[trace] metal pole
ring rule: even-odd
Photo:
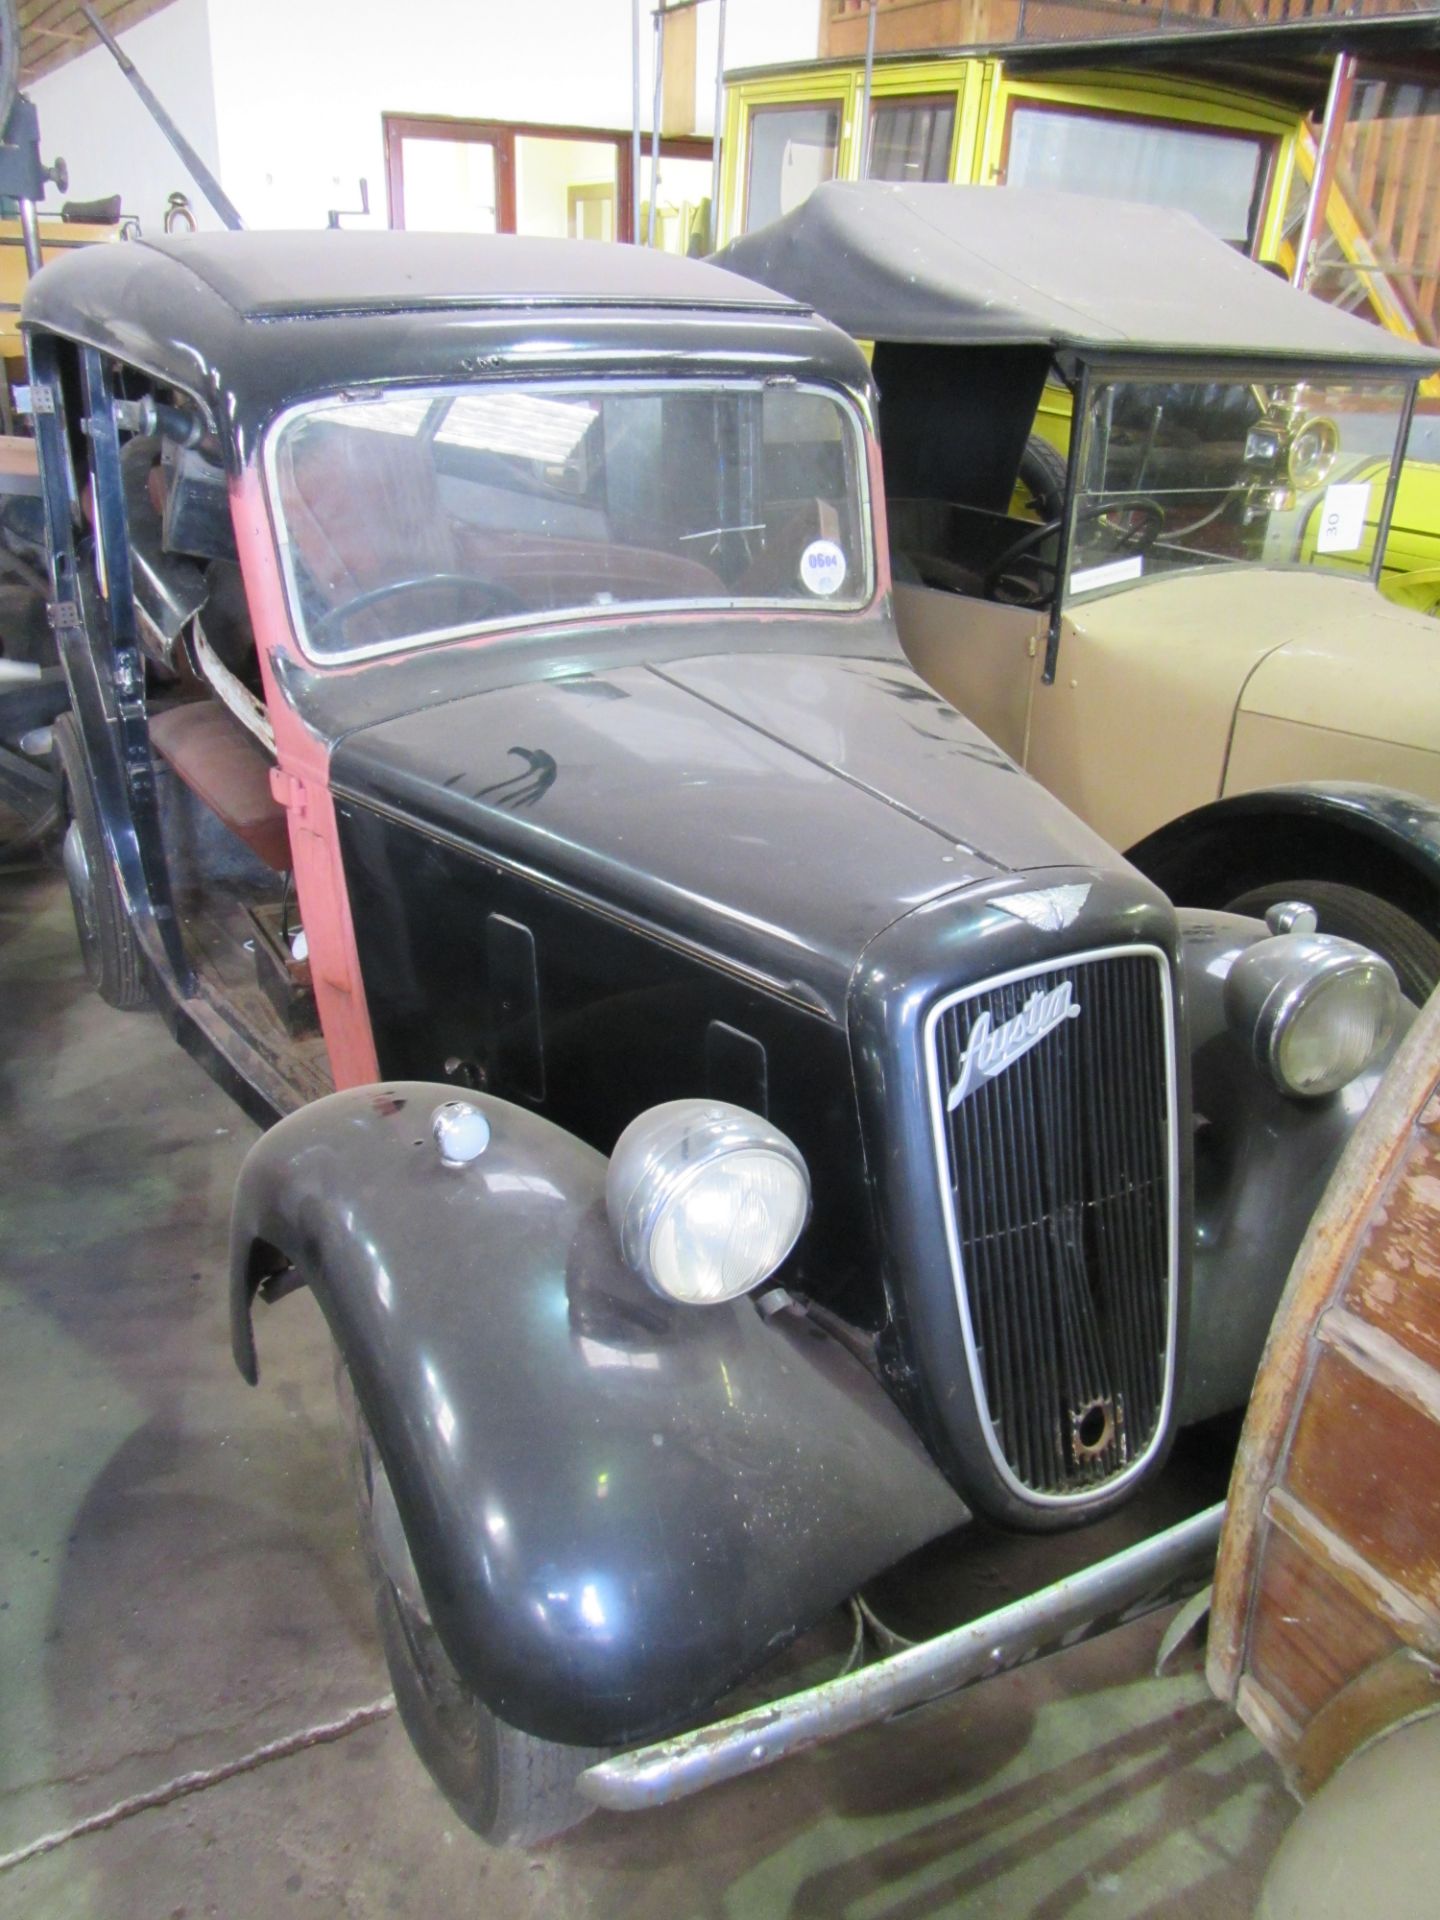
[[[43,263],[36,205],[34,199],[20,198],[17,203],[28,276],[32,278],[39,272]]]
[[[724,88],[724,53],[727,0],[718,0],[718,11],[711,200],[708,241],[711,252],[720,244],[718,228],[722,180],[722,131],[725,95]]]
[[[1297,247],[1292,282],[1300,290],[1307,290],[1313,275],[1313,255],[1328,202],[1330,188],[1338,158],[1338,152],[1353,93],[1357,64],[1354,54],[1342,53],[1334,61],[1320,139],[1317,149],[1311,193]]]
[[[657,6],[654,15],[654,83],[651,146],[651,188],[649,206],[647,243],[652,249],[655,245],[656,223],[656,209],[660,153],[663,75],[663,6]]]
[[[1403,464],[1407,453],[1418,392],[1418,382],[1412,379],[1409,387],[1400,422],[1397,441],[1401,458],[1392,460],[1375,534],[1370,576],[1373,584],[1378,588]]]
[[[864,77],[861,104],[861,143],[859,177],[863,180],[868,177],[870,156],[871,104],[877,16],[877,0],[870,0],[868,19]]]
[[[82,5],[79,10],[93,31],[111,53],[145,106],[225,226],[232,230],[242,230],[243,223],[238,212],[206,165],[181,132],[118,43],[89,5]]]
[[[631,242],[638,245],[640,241],[640,211],[642,176],[641,143],[641,60],[640,47],[641,25],[641,0],[632,0],[632,124],[631,167],[632,177]]]

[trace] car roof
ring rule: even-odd
[[[1418,374],[1440,365],[1440,355],[1302,294],[1210,233],[1195,217],[1172,209],[1036,189],[870,183],[825,183],[782,219],[731,244],[715,257],[722,264],[804,301],[858,339],[934,344],[1043,346],[1088,357],[1179,356],[1340,364]]]
[[[769,309],[790,304],[785,296],[740,279],[704,261],[613,243],[492,235],[324,230],[187,234],[133,241],[119,260],[85,255],[87,270],[69,277],[105,285],[121,266],[171,281],[176,289],[198,282],[238,316],[247,319],[279,319],[341,313],[370,313],[538,304],[653,306],[666,305]],[[27,320],[63,325],[50,310],[68,291],[64,276],[47,275],[24,305]]]
[[[461,381],[480,372],[557,372],[604,357],[607,371],[629,371],[631,359],[657,374],[720,367],[835,379],[863,390],[869,376],[852,344],[794,299],[705,262],[622,244],[503,236],[315,231],[207,233],[76,249],[46,266],[26,290],[21,323],[28,333],[58,333],[139,367],[207,403],[232,465],[242,462],[264,420],[303,398],[344,387],[415,381]]]
[[[1372,65],[1368,77],[1397,77],[1424,86],[1440,82],[1440,18],[1431,6],[1410,14],[1338,12],[1279,20],[1250,17],[1230,24],[1191,13],[1177,32],[1173,13],[1156,31],[1136,33],[1126,23],[1120,31],[1080,40],[1019,43],[1004,50],[1006,71],[1026,77],[1119,71],[1233,89],[1319,118],[1324,109],[1338,56],[1347,52]]]
[[[1109,27],[1099,10],[1087,20],[1084,36],[1046,40],[1043,25],[1001,48],[993,40],[921,49],[876,50],[873,69],[880,77],[959,60],[1003,60],[1005,74],[1038,80],[1116,72],[1235,90],[1295,112],[1318,117],[1324,110],[1337,55],[1348,52],[1365,61],[1385,62],[1391,78],[1397,66],[1405,80],[1426,85],[1440,84],[1440,14],[1428,7],[1419,13],[1360,15],[1350,12],[1281,20],[1246,18],[1236,25],[1205,19],[1200,12],[1164,14],[1164,9],[1145,10],[1111,13]],[[775,99],[783,99],[784,82],[833,73],[838,77],[863,65],[859,52],[813,60],[729,69],[727,83],[765,82]]]
[[[786,304],[785,297],[703,262],[649,249],[595,242],[513,236],[329,230],[193,234],[140,241],[141,248],[204,282],[237,313],[248,319],[519,304],[720,306],[735,309],[767,309]]]

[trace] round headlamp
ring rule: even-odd
[[[1300,490],[1312,490],[1324,483],[1333,468],[1339,445],[1338,429],[1332,420],[1318,415],[1305,418],[1296,426],[1290,444],[1287,463],[1290,480]]]
[[[1400,989],[1390,965],[1368,949],[1334,936],[1297,931],[1257,942],[1237,958],[1225,982],[1225,1007],[1232,1028],[1249,1040],[1256,1058],[1284,1093],[1304,1097],[1327,1095],[1348,1084],[1376,1061],[1391,1039],[1399,1013]]]
[[[795,1145],[761,1118],[741,1108],[714,1101],[679,1100],[646,1110],[624,1130],[611,1157],[607,1178],[607,1211],[626,1262],[658,1293],[686,1304],[714,1304],[735,1298],[763,1282],[787,1258],[805,1223],[811,1198],[808,1171]]]

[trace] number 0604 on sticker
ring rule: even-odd
[[[812,594],[828,597],[839,591],[845,580],[847,569],[845,554],[837,543],[828,539],[817,539],[807,545],[800,557],[799,572],[801,583]]]

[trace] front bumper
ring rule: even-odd
[[[995,1612],[837,1679],[698,1729],[600,1761],[581,1774],[577,1785],[585,1798],[616,1812],[661,1806],[764,1767],[857,1728],[896,1716],[1177,1601],[1205,1584],[1214,1565],[1224,1513],[1223,1502],[1080,1572]]]

